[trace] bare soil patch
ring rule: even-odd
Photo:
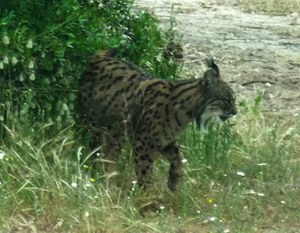
[[[201,52],[207,54],[212,53],[221,70],[224,79],[230,82],[237,94],[239,101],[247,99],[251,102],[260,93],[264,99],[262,111],[286,113],[292,116],[300,116],[300,13],[295,13],[279,16],[245,12],[238,4],[230,3],[235,1],[217,0],[213,1],[205,0],[140,0],[135,2],[135,7],[153,12],[160,20],[162,27],[169,28],[172,9],[176,20],[176,29],[183,35],[182,41],[185,52],[185,67],[192,71],[199,76],[202,72],[200,63]]]

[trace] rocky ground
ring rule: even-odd
[[[217,0],[138,0],[135,4],[136,8],[153,12],[160,20],[162,27],[169,28],[172,11],[176,22],[176,27],[178,35],[182,34],[182,44],[185,54],[185,67],[192,71],[196,76],[202,73],[200,64],[203,53],[207,54],[211,53],[219,66],[224,79],[230,82],[236,93],[239,101],[247,101],[252,102],[255,96],[261,94],[264,98],[262,111],[283,113],[293,116],[300,116],[300,13],[294,13],[283,16],[277,16],[260,13],[244,12],[240,5],[231,3],[235,1]]]

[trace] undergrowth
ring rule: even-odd
[[[78,92],[78,81],[85,67],[88,60],[97,50],[115,48],[119,51],[119,56],[134,62],[153,74],[165,79],[175,77],[177,72],[180,67],[178,62],[171,58],[166,60],[163,55],[168,43],[173,40],[174,34],[166,33],[159,29],[156,19],[148,12],[131,12],[132,0],[123,1],[119,0],[108,3],[104,1],[93,1],[61,0],[57,1],[39,0],[24,0],[20,1],[1,1],[0,24],[0,74],[1,78],[0,83],[0,121],[5,125],[12,128],[21,123],[28,128],[32,128],[32,123],[37,122],[55,123],[57,131],[76,122],[76,104]],[[0,124],[0,135],[4,137],[5,130]]]
[[[72,128],[66,128],[51,137],[48,132],[53,125],[46,125],[40,128],[39,135],[42,140],[32,140],[33,135],[8,129],[8,135],[15,143],[1,146],[0,175],[1,179],[0,188],[1,203],[0,214],[2,232],[141,232],[225,232],[244,232],[263,231],[263,229],[278,229],[278,232],[288,232],[292,229],[298,229],[299,215],[299,155],[300,127],[297,119],[288,121],[272,121],[263,115],[254,113],[252,108],[241,107],[240,115],[225,125],[212,128],[208,134],[197,132],[192,125],[182,137],[181,142],[186,161],[184,179],[178,193],[170,193],[166,186],[168,163],[162,158],[156,160],[153,181],[153,187],[145,194],[137,186],[131,156],[130,146],[124,147],[118,168],[118,173],[106,178],[101,169],[95,170],[88,164],[89,151],[78,141]]]

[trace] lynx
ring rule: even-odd
[[[112,51],[100,51],[94,55],[82,77],[80,85],[81,98],[80,104],[85,123],[101,145],[101,136],[105,136],[105,159],[115,162],[119,156],[125,134],[129,135],[132,144],[138,184],[143,187],[147,187],[150,181],[150,177],[155,153],[160,152],[170,163],[168,186],[170,190],[174,191],[178,189],[178,184],[183,172],[183,156],[176,141],[178,137],[191,121],[195,121],[198,127],[205,130],[214,117],[224,121],[236,114],[235,94],[228,84],[221,79],[218,67],[212,58],[206,58],[207,69],[204,73],[202,78],[196,79],[172,80],[162,80],[156,78],[133,63],[115,58]]]

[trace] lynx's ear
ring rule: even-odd
[[[203,78],[205,86],[212,86],[218,83],[219,79],[219,75],[212,69],[207,69],[209,70],[205,71]]]
[[[210,86],[215,84],[219,81],[220,77],[219,69],[217,65],[214,62],[213,58],[211,57],[205,59],[205,64],[207,68],[207,70],[205,72],[203,77],[205,86]]]

